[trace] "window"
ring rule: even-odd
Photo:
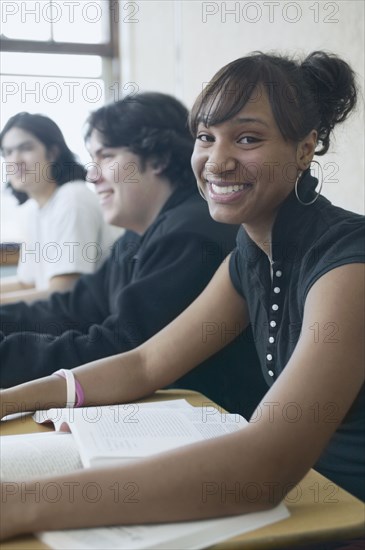
[[[114,82],[118,82],[117,65],[113,61],[118,55],[118,15],[119,3],[115,0],[43,0],[37,1],[27,0],[3,1],[1,3],[2,42],[1,63],[2,74],[1,85],[1,125],[5,124],[10,117],[21,111],[44,114],[52,118],[60,127],[71,150],[77,154],[82,162],[89,162],[83,143],[83,125],[89,113],[115,97],[118,90]],[[20,213],[12,196],[5,190],[6,170],[2,162],[1,171],[2,177],[1,198],[1,242],[23,238],[18,220]]]
[[[92,1],[84,0],[10,0],[2,0],[1,17],[3,33],[3,46],[6,51],[18,52],[29,51],[41,53],[64,53],[98,55],[105,57],[111,57],[116,56],[117,40],[117,26],[119,5],[117,0],[96,0]]]

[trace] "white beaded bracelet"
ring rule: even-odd
[[[74,408],[76,401],[76,385],[74,375],[72,371],[64,369],[60,369],[53,374],[62,377],[66,379],[67,394],[66,401],[66,408]]]

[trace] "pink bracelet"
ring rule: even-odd
[[[77,379],[75,379],[76,391],[76,402],[75,407],[78,408],[83,406],[84,402],[84,394],[83,389],[80,383]]]
[[[67,389],[66,407],[71,408],[77,408],[82,406],[84,402],[84,393],[81,384],[76,380],[72,371],[64,369],[60,369],[53,374],[66,379]]]

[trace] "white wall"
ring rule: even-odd
[[[292,54],[304,55],[318,48],[337,53],[350,63],[359,76],[359,81],[363,89],[364,75],[364,2],[360,0],[315,1],[309,0],[286,1],[270,0],[216,2],[205,2],[198,0],[146,0],[133,2],[124,2],[120,13],[121,61],[122,84],[132,83],[128,90],[154,90],[174,94],[190,107],[196,96],[219,68],[228,62],[253,50],[275,50]],[[330,151],[321,161],[325,178],[323,193],[334,202],[345,208],[359,212],[364,212],[364,118],[363,103],[361,95],[357,111],[344,126],[336,130]]]

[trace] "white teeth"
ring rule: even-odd
[[[244,189],[244,185],[239,185],[219,186],[212,183],[212,185],[211,183],[212,189],[215,194],[221,194],[219,195],[229,194],[234,192],[241,191]]]

